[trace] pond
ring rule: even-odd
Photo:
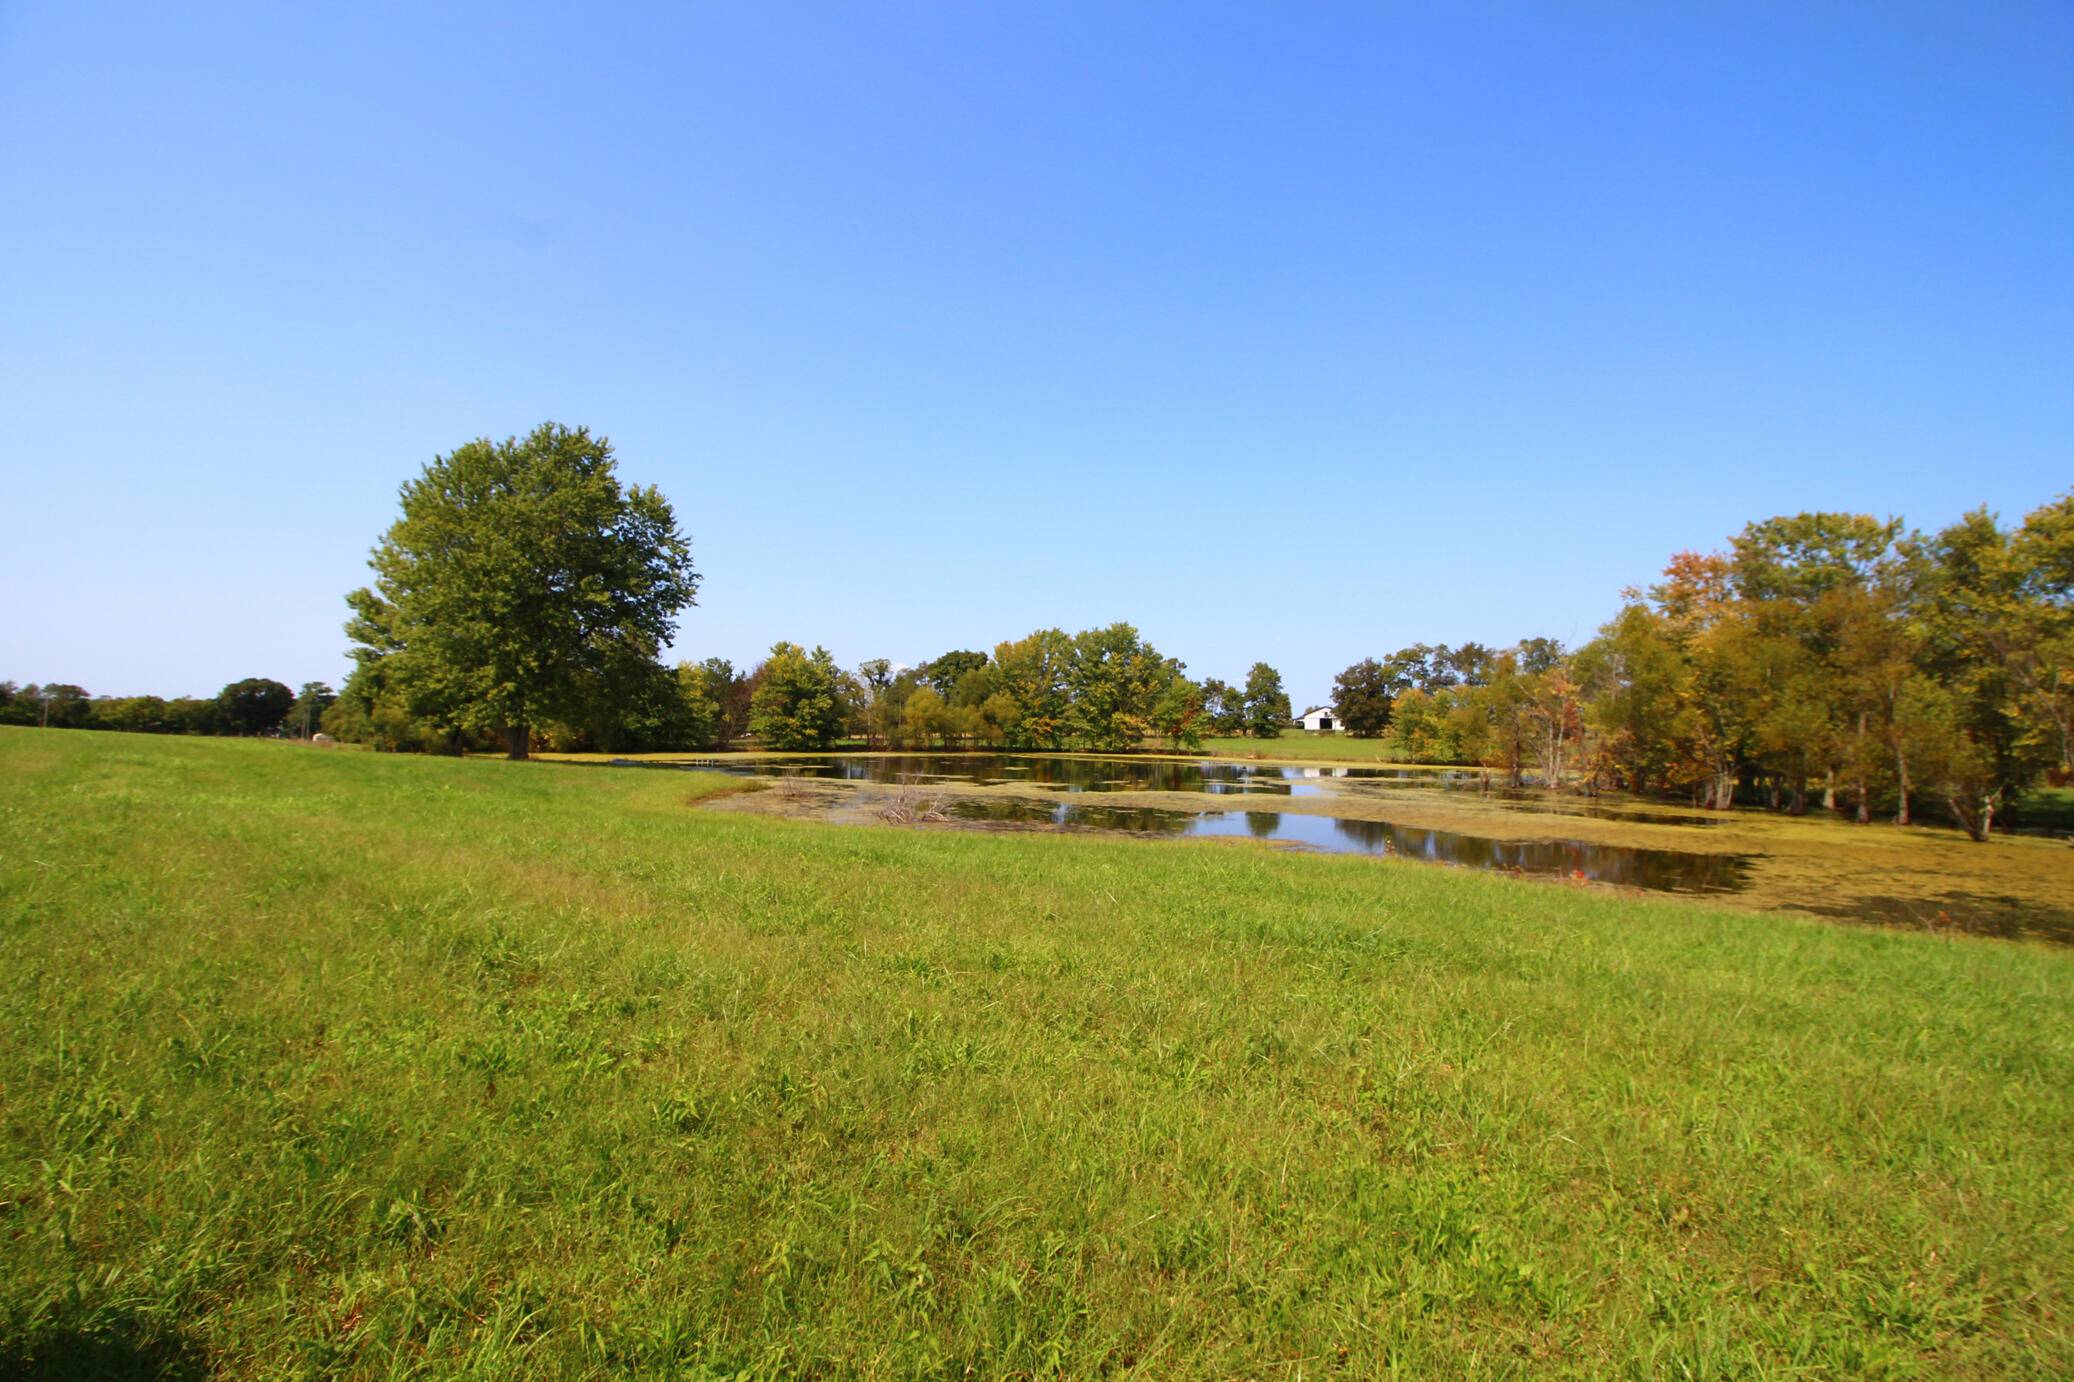
[[[1750,862],[1745,856],[1609,845],[1570,840],[1506,840],[1363,819],[1277,811],[1189,811],[1044,802],[1012,798],[964,798],[941,807],[950,818],[972,822],[1051,825],[1195,837],[1238,837],[1289,842],[1324,852],[1384,855],[1501,871],[1569,877],[1652,890],[1691,893],[1729,893],[1747,888]]]
[[[803,756],[741,760],[674,760],[670,766],[751,775],[854,781],[893,785],[944,783],[980,785],[1024,784],[1060,792],[1172,791],[1224,793],[1256,792],[1279,795],[1310,795],[1324,791],[1324,780],[1355,775],[1382,777],[1391,772],[1410,777],[1402,770],[1284,767],[1259,764],[1005,754],[874,754]]]
[[[749,759],[673,759],[663,766],[740,775],[865,782],[886,785],[960,784],[989,786],[1027,785],[1053,792],[1188,792],[1313,797],[1343,790],[1375,795],[1426,790],[1476,791],[1523,811],[1647,824],[1713,826],[1719,818],[1699,814],[1644,810],[1600,804],[1587,798],[1554,798],[1529,790],[1487,787],[1485,773],[1467,768],[1434,769],[1332,765],[1306,766],[1214,761],[1187,761],[1018,754],[890,754],[802,755]]]
[[[1695,893],[1734,892],[1746,887],[1750,861],[1740,856],[1551,839],[1522,841],[1411,827],[1374,820],[1273,810],[1185,810],[1122,806],[1000,795],[954,795],[937,807],[952,820],[974,823],[1118,830],[1179,837],[1238,837],[1280,841],[1323,852],[1386,855],[1510,872],[1569,877],[1656,890]],[[1483,774],[1465,769],[1421,770],[1396,767],[1314,766],[1012,754],[924,754],[806,755],[752,759],[691,759],[637,764],[778,779],[809,779],[900,786],[1024,786],[1063,795],[1115,792],[1167,792],[1288,797],[1481,788]],[[1509,809],[1626,819],[1659,824],[1713,824],[1710,818],[1540,800],[1527,793],[1495,792]]]

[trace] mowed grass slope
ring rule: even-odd
[[[1736,913],[1386,861],[1292,856],[1252,847],[811,825],[692,808],[720,782],[684,774],[331,753],[284,745],[0,729],[0,1376],[129,1367],[233,1376],[1142,1376],[1883,1374],[2063,1376],[2074,1365],[2068,1277],[2074,1189],[2074,953]]]

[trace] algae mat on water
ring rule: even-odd
[[[1844,1374],[2057,1375],[2074,1366],[2068,1278],[2074,1197],[2074,950],[1935,938],[1375,861],[1099,838],[849,828],[687,809],[724,779],[309,750],[295,746],[0,729],[0,1373],[275,1376],[1151,1376]]]

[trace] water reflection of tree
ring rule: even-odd
[[[1395,841],[1398,828],[1384,822],[1345,818],[1334,818],[1334,826],[1337,833],[1353,842],[1366,852],[1377,853],[1387,853]]]
[[[1731,892],[1748,886],[1749,861],[1739,856],[1564,841],[1513,841],[1408,827],[1381,821],[1251,810],[1243,812],[1245,833],[1255,839],[1291,838],[1330,850],[1399,855],[1472,867],[1557,876],[1579,875],[1595,881],[1659,890]],[[806,756],[719,767],[746,774],[864,780],[916,790],[947,780],[1005,781],[1095,792],[1115,787],[1168,791],[1203,791],[1213,785],[1283,793],[1307,770],[1247,764],[1202,764],[983,755],[908,754],[867,757]],[[1221,811],[1204,817],[1185,811],[1010,799],[960,801],[947,807],[948,814],[971,822],[1068,825],[1172,836],[1193,833],[1236,833],[1236,823]],[[1392,770],[1335,769],[1354,779],[1405,776]],[[1658,823],[1673,818],[1657,813],[1620,813],[1601,809],[1599,815],[1629,814]],[[1536,800],[1531,809],[1549,809]]]

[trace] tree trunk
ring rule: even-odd
[[[1857,797],[1856,818],[1858,823],[1869,823],[1871,819],[1869,788],[1863,769],[1868,712],[1861,710],[1858,718],[1856,738],[1853,752],[1854,764],[1859,765],[1855,784]]]
[[[1835,772],[1834,768],[1825,769],[1824,784],[1822,798],[1822,808],[1826,813],[1835,810]],[[1801,814],[1797,809],[1796,814]]]
[[[1898,801],[1895,823],[1905,827],[1911,823],[1909,798],[1911,788],[1906,752],[1897,747],[1896,758]]]
[[[1974,799],[1961,791],[1953,790],[1946,793],[1948,805],[1971,839],[1977,842],[1987,842],[1991,835],[1998,793],[1989,793]]]
[[[507,728],[507,758],[511,760],[524,760],[528,758],[530,736],[529,727],[523,724],[517,724]]]

